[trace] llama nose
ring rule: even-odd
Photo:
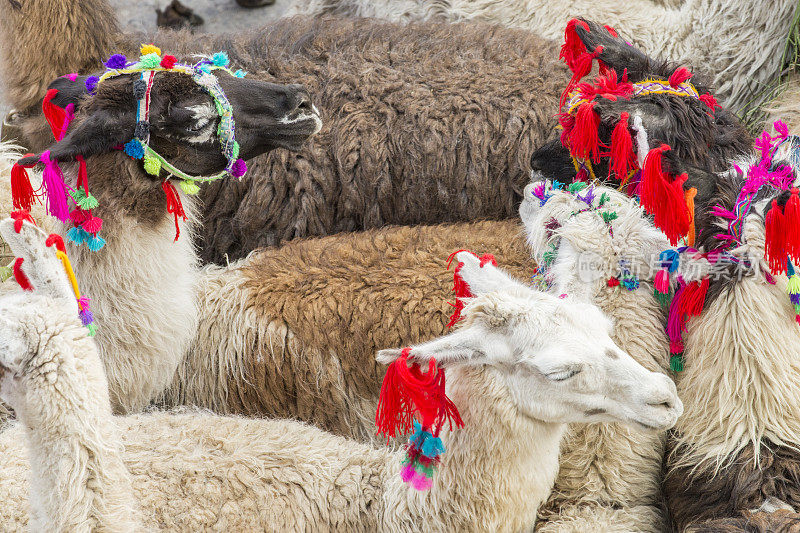
[[[314,107],[312,103],[311,98],[307,90],[302,85],[298,85],[288,85],[289,92],[289,96],[287,99],[287,112],[290,113],[301,112],[306,114],[310,114],[314,112]]]

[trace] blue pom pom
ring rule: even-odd
[[[144,151],[143,147],[137,139],[133,139],[124,145],[124,150],[126,154],[133,158],[138,159],[142,159],[144,156]]]
[[[421,448],[421,451],[424,456],[432,459],[444,453],[445,452],[445,448],[440,438],[431,435],[423,441]]]
[[[226,67],[229,63],[229,59],[226,53],[222,52],[217,52],[212,56],[212,61],[215,66],[222,67]]]
[[[114,54],[109,57],[109,59],[105,62],[105,66],[109,69],[121,69],[125,67],[127,60],[126,56],[122,54]]]
[[[240,69],[233,74],[237,77],[240,78],[246,77],[247,72]]]
[[[90,250],[97,251],[104,247],[106,242],[103,238],[99,237],[91,237],[86,243]]]
[[[99,80],[99,77],[95,76],[88,76],[85,82],[85,87],[89,94],[93,95],[96,93]]]

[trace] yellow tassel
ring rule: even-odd
[[[194,182],[189,180],[182,180],[179,184],[184,193],[188,195],[194,195],[198,193],[200,189],[198,185]]]
[[[787,294],[800,294],[800,276],[796,275],[792,275],[789,279],[787,286]]]
[[[149,54],[154,53],[161,56],[161,49],[152,44],[142,44],[140,50],[140,54],[143,56]]]

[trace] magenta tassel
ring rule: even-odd
[[[416,473],[411,463],[405,465],[401,470],[401,478],[404,482],[408,483],[412,480]]]
[[[669,277],[667,269],[661,269],[655,276],[654,284],[655,288],[659,293],[663,294],[667,294],[669,291]]]
[[[50,159],[50,151],[45,151],[40,155],[40,160],[45,166],[43,173],[43,182],[47,196],[47,204],[48,212],[59,220],[65,222],[69,221],[69,207],[67,201],[67,193],[66,186],[63,180],[63,176],[57,162]]]

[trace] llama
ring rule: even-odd
[[[800,133],[800,75],[796,74],[787,81],[781,89],[780,94],[771,102],[765,107],[770,116],[768,123],[771,123],[779,119],[786,123],[790,131],[796,133]]]
[[[316,20],[305,16],[275,21],[255,32],[238,35],[195,35],[160,30],[151,39],[160,47],[180,55],[226,50],[236,65],[260,77],[282,83],[304,83],[325,120],[323,130],[298,153],[279,151],[254,160],[242,182],[215,183],[203,189],[202,228],[198,235],[203,261],[226,265],[263,246],[273,246],[290,239],[401,224],[424,224],[514,217],[523,187],[527,183],[532,149],[555,135],[554,111],[559,89],[569,78],[567,70],[557,61],[557,45],[528,32],[475,23],[457,25],[426,23],[406,27],[370,20]],[[19,11],[0,1],[0,23],[4,31],[0,54],[32,60],[5,73],[10,95],[25,94],[9,102],[19,110],[37,106],[54,77],[53,68],[41,69],[38,43],[36,54],[21,53],[16,47],[27,46],[27,34],[47,34],[58,44],[59,30],[53,36],[52,20],[60,20],[59,26],[80,27],[88,40],[97,30],[116,35],[114,45],[105,37],[102,53],[86,52],[68,65],[58,63],[58,74],[89,73],[117,49],[129,55],[142,38],[107,29],[106,0],[63,0],[52,6],[45,0],[26,0]],[[39,152],[49,144],[49,132],[39,113],[19,114],[19,123],[31,148]],[[27,33],[19,33],[19,19],[27,19]],[[44,74],[46,78],[35,81],[22,75]],[[86,23],[102,17],[103,27]],[[26,97],[31,86],[37,86],[36,96]],[[79,94],[68,101],[79,104]]]
[[[637,0],[632,3],[588,0],[554,2],[547,0],[402,0],[295,0],[288,14],[332,14],[350,16],[373,17],[405,22],[428,19],[442,19],[451,21],[478,20],[527,29],[546,38],[559,39],[566,21],[577,16],[603,20],[624,33],[634,44],[654,53],[658,52],[666,59],[700,67],[714,74],[713,82],[726,105],[739,110],[775,78],[780,70],[784,47],[793,25],[797,23],[797,3],[793,0],[763,1],[756,4],[747,1],[729,2],[722,0],[687,0],[679,6],[657,5],[652,0]]]
[[[797,362],[799,333],[793,306],[788,302],[787,287],[796,282],[787,279],[785,257],[776,263],[767,252],[773,239],[767,232],[775,209],[797,202],[796,192],[761,186],[753,198],[751,208],[741,213],[741,219],[731,218],[728,212],[741,198],[743,186],[759,175],[772,176],[774,180],[797,184],[797,167],[783,166],[788,161],[796,161],[797,144],[781,127],[775,137],[761,137],[757,146],[764,158],[751,156],[720,176],[715,217],[716,233],[707,232],[700,250],[715,251],[720,259],[710,265],[705,257],[680,257],[680,263],[698,264],[700,275],[685,281],[699,284],[705,271],[713,274],[701,312],[689,320],[684,335],[684,370],[678,375],[678,388],[687,407],[686,417],[676,429],[668,444],[670,450],[665,487],[668,506],[678,529],[714,527],[732,522],[749,520],[750,513],[768,505],[800,511],[800,488],[797,421],[794,415],[800,395],[796,377],[800,372]],[[744,260],[751,266],[737,267],[736,261]],[[797,516],[790,514],[786,520],[797,522]],[[779,151],[769,147],[779,143]],[[730,240],[731,246],[720,246]]]
[[[44,530],[140,529],[138,517],[147,529],[180,529],[218,527],[235,530],[368,529],[384,531],[433,530],[519,531],[534,526],[538,506],[547,498],[558,469],[559,444],[567,421],[621,421],[643,430],[663,430],[673,425],[683,410],[672,382],[662,374],[648,371],[615,345],[609,336],[611,324],[597,308],[587,303],[568,301],[524,287],[490,265],[484,268],[492,278],[501,278],[506,289],[476,297],[466,307],[464,325],[455,332],[405,350],[400,363],[437,361],[448,373],[447,393],[463,415],[463,429],[444,427],[440,436],[447,447],[429,492],[412,491],[398,476],[405,452],[348,441],[297,421],[227,418],[203,412],[160,412],[113,418],[98,352],[81,324],[66,276],[52,279],[62,265],[46,242],[46,235],[28,222],[0,221],[0,231],[23,260],[21,269],[36,291],[0,299],[0,393],[17,411],[21,420],[0,435],[0,477],[7,492],[0,514],[4,527],[25,527],[30,500],[31,524]],[[401,349],[378,351],[377,360],[388,364],[401,357]],[[30,497],[24,480],[30,476]]]
[[[550,182],[540,181],[526,186],[520,213],[527,239],[540,272],[535,279],[543,286],[551,286],[550,293],[597,304],[615,323],[614,338],[616,343],[650,371],[669,372],[669,345],[664,330],[665,311],[653,296],[651,260],[669,245],[666,239],[643,214],[642,209],[629,197],[611,188],[601,186],[581,189],[579,184],[571,186],[573,192],[553,187]],[[571,425],[563,446],[561,468],[552,497],[539,513],[548,519],[540,531],[665,531],[669,520],[663,511],[660,484],[666,434],[636,434],[617,424],[601,425]],[[474,294],[485,289],[462,268],[462,275]]]

